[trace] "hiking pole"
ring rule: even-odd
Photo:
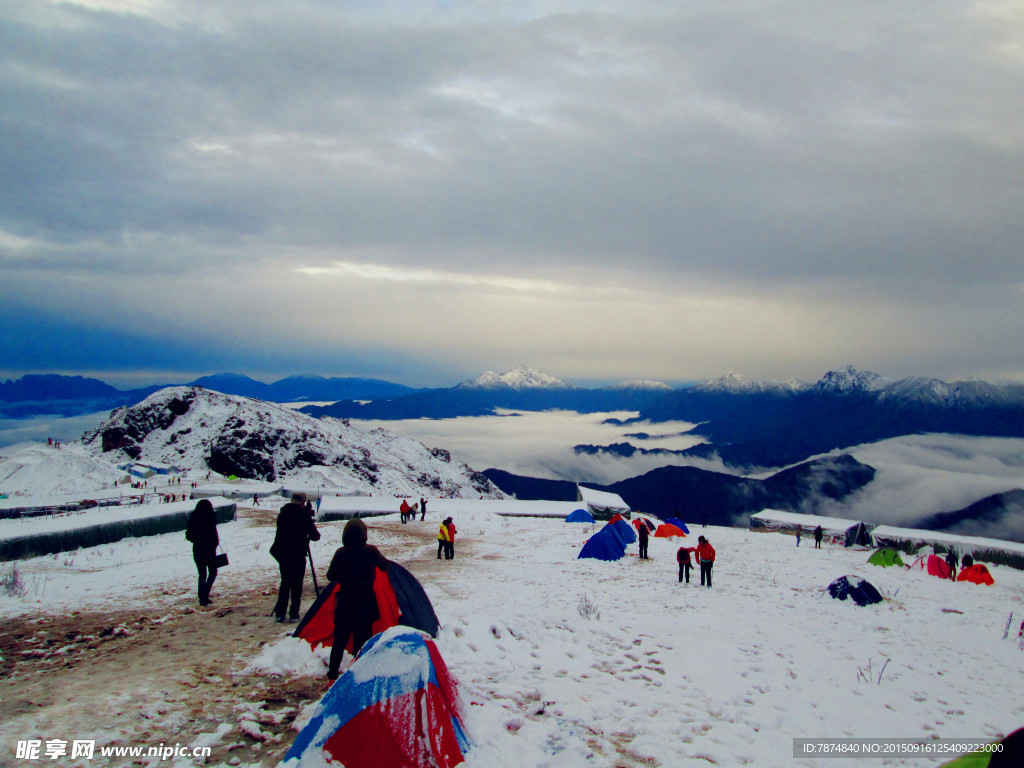
[[[312,557],[311,550],[309,543],[307,541],[307,554],[309,559],[310,565],[314,586],[315,594],[319,597],[319,589],[315,572],[315,568]]]

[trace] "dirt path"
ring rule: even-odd
[[[0,734],[0,765],[23,767],[32,763],[14,759],[18,739],[96,739],[98,745],[190,746],[201,734],[217,734],[208,763],[277,765],[295,737],[291,725],[305,706],[321,697],[329,685],[325,677],[242,674],[246,664],[266,645],[291,633],[295,626],[277,624],[270,616],[277,589],[277,574],[270,573],[246,592],[218,596],[215,586],[213,606],[195,608],[188,588],[180,584],[168,585],[159,592],[176,607],[143,607],[128,611],[77,611],[65,616],[22,617],[0,621]],[[425,584],[451,564],[428,557],[407,558],[411,549],[382,547],[384,554],[408,565]],[[153,759],[101,758],[97,750],[92,760],[45,760],[49,765],[157,765]],[[417,553],[437,537],[434,524],[402,526],[400,532],[415,541]],[[302,606],[308,606],[315,596],[308,576]]]

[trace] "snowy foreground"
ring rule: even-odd
[[[443,510],[430,508],[425,522],[402,525],[396,516],[369,519],[372,543],[421,578],[443,627],[437,642],[450,671],[459,680],[473,747],[466,766],[674,766],[686,764],[780,766],[865,765],[864,760],[793,758],[793,739],[846,737],[994,739],[1024,725],[1024,651],[1019,650],[1015,631],[1024,615],[1024,572],[993,566],[994,588],[948,582],[917,572],[867,566],[868,552],[795,544],[793,537],[719,528],[693,530],[707,535],[718,551],[713,589],[677,582],[674,541],[651,539],[651,560],[638,560],[634,543],[623,560],[612,563],[575,559],[580,547],[595,527],[546,519],[499,516],[462,501],[457,517],[456,560],[437,563],[432,538]],[[24,597],[0,597],[0,617],[9,619],[78,610],[175,610],[192,604],[193,563],[181,533],[175,533],[17,563],[27,591]],[[261,526],[242,509],[239,520],[218,527],[231,561],[213,588],[219,606],[274,567],[266,551],[271,533],[266,516],[281,500],[265,500]],[[327,656],[282,633],[258,650],[237,653],[236,674],[321,678]],[[848,573],[868,578],[888,599],[881,605],[863,608],[822,595],[830,581]],[[39,723],[25,715],[0,721],[2,759],[30,732],[60,732],[60,723]],[[321,523],[324,539],[312,547],[321,580],[344,523]],[[235,740],[248,726],[240,719],[191,738],[193,744]],[[96,723],[97,737],[113,742],[132,733],[126,721]],[[867,764],[933,766],[948,758],[873,758]],[[293,726],[293,734],[307,721],[316,702],[310,699]],[[160,706],[158,689],[142,695],[140,706]],[[1010,612],[1016,628],[1002,639]],[[183,757],[158,764],[191,765]],[[239,701],[237,712],[259,704]],[[270,764],[234,759],[232,765]],[[181,665],[193,663],[184,650]]]

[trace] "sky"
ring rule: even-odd
[[[0,9],[0,377],[45,372],[82,373],[120,385],[164,383],[227,370],[270,381],[294,373],[375,377],[415,386],[449,386],[480,373],[526,363],[574,383],[644,378],[678,383],[739,371],[749,377],[814,379],[845,363],[886,374],[1024,381],[1024,216],[1024,6],[1012,0],[830,3],[795,0],[678,3],[557,0],[501,2],[192,0],[5,0]]]

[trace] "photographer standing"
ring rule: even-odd
[[[289,622],[299,621],[300,605],[310,541],[319,541],[320,535],[314,524],[312,508],[306,506],[306,493],[296,492],[291,495],[291,501],[283,506],[278,514],[275,538],[270,550],[271,555],[278,561],[281,577],[278,599],[274,611],[276,622],[284,622],[290,599]]]

